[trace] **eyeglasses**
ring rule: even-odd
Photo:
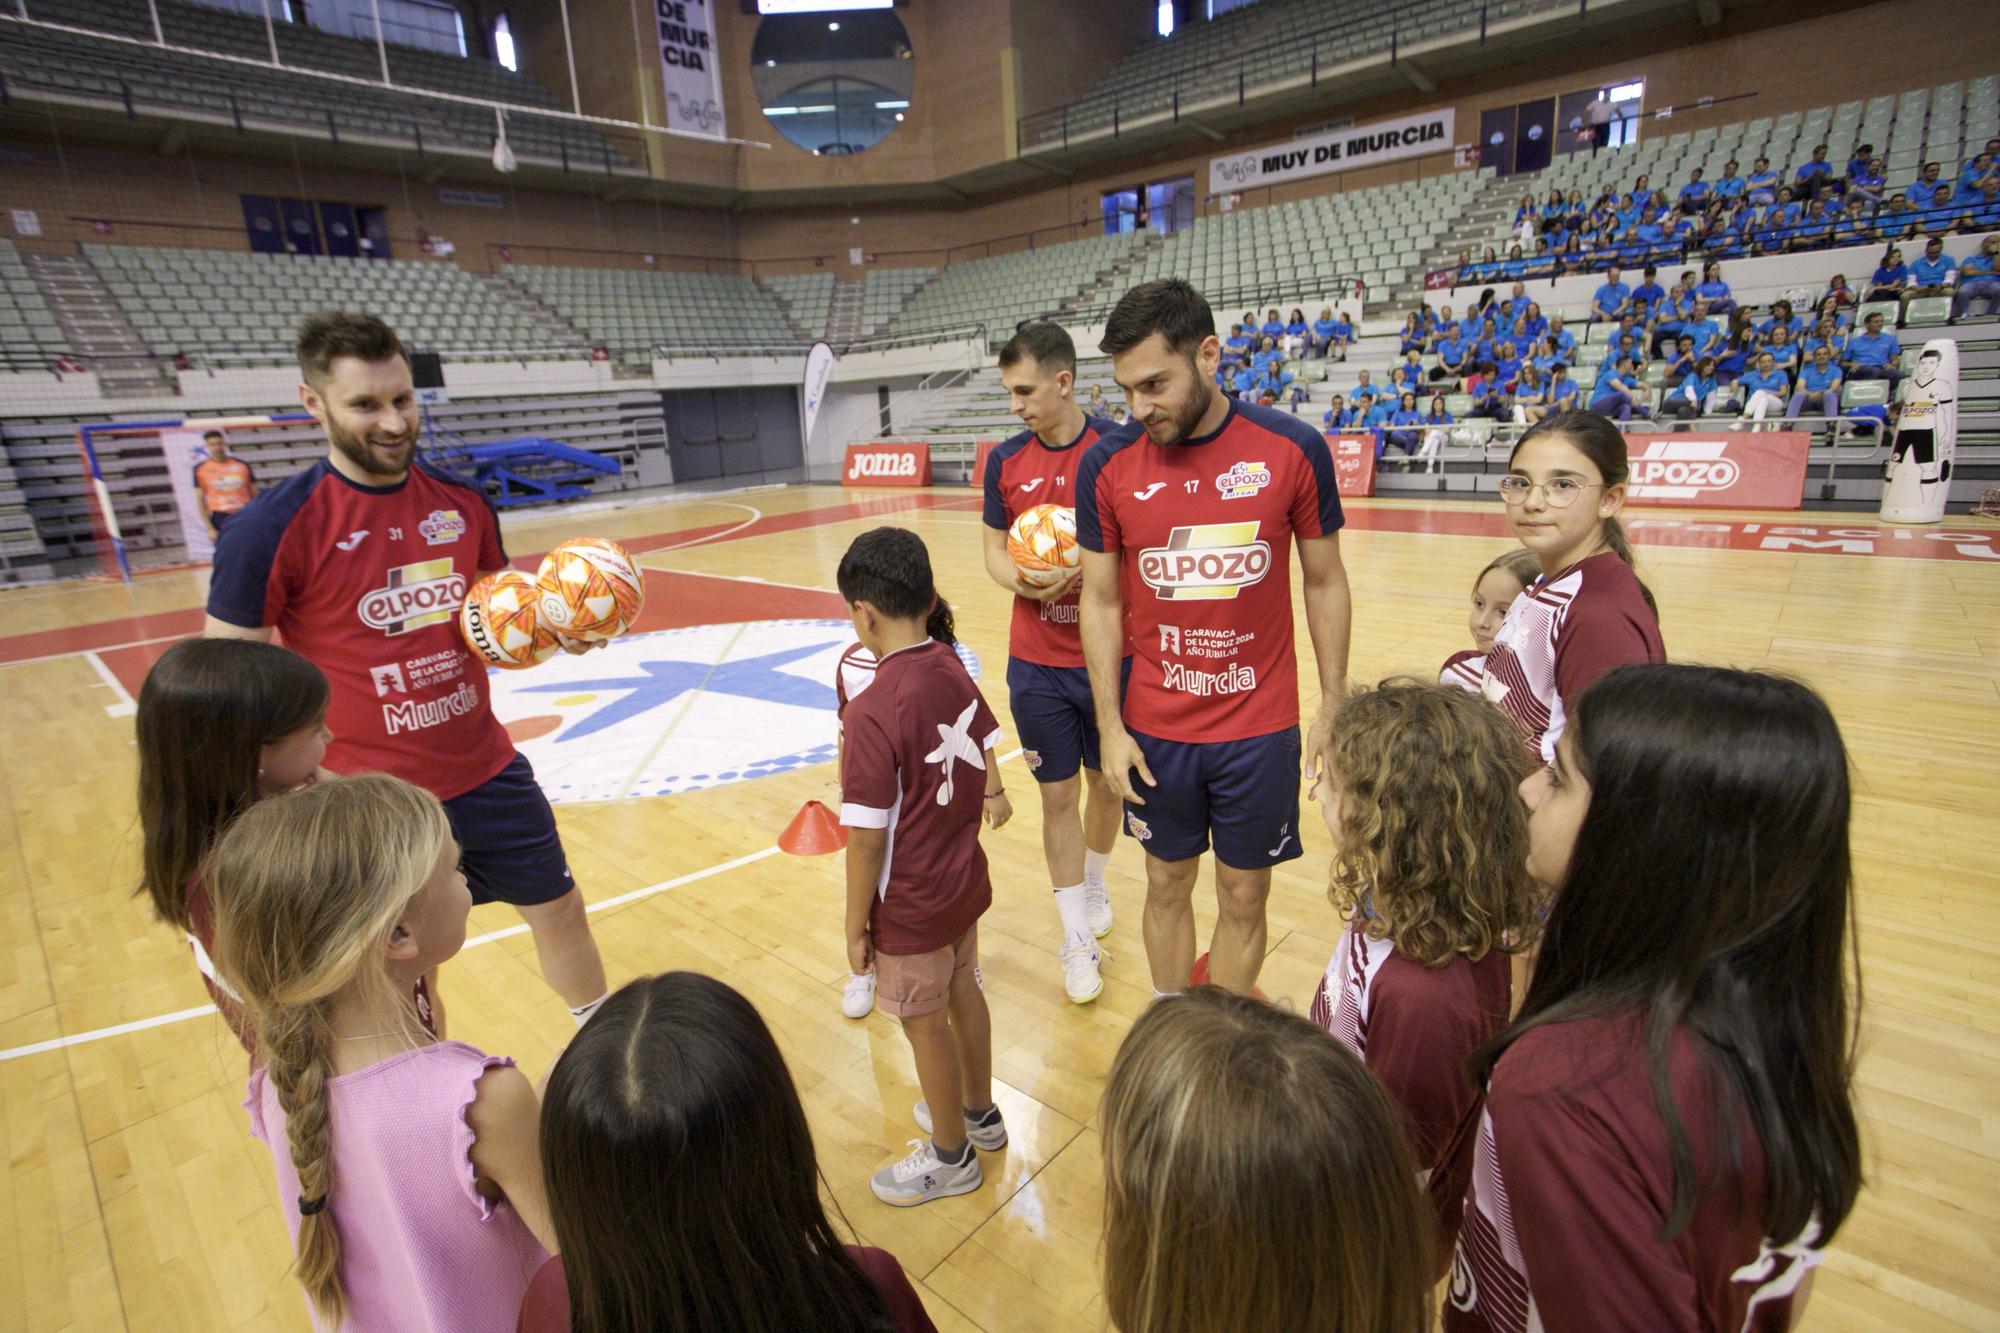
[[[1525,504],[1533,491],[1541,489],[1548,505],[1553,508],[1566,508],[1573,504],[1584,491],[1602,486],[1604,483],[1585,483],[1571,477],[1556,477],[1545,483],[1534,483],[1523,477],[1510,475],[1501,478],[1498,483],[1500,493],[1507,506],[1519,506]]]

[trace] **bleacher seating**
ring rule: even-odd
[[[1123,233],[955,263],[917,292],[888,327],[892,335],[960,329],[981,323],[1003,338],[1020,320],[1053,313],[1126,257],[1147,233]],[[877,281],[878,271],[870,271],[870,282]]]
[[[905,308],[916,292],[936,276],[937,269],[930,267],[892,267],[888,268],[870,268],[864,277],[860,333],[864,337],[878,333]]]
[[[0,70],[12,94],[101,100],[121,105],[129,94],[136,110],[198,115],[322,136],[333,130],[350,139],[374,138],[405,146],[485,152],[493,145],[494,117],[484,108],[247,65],[23,24],[10,12],[0,12]],[[394,45],[387,47],[391,77],[396,83],[545,109],[561,109],[555,96],[533,80],[488,63]],[[579,168],[637,172],[627,153],[587,125],[524,113],[508,115],[508,138],[518,157],[576,164]],[[245,15],[171,0],[157,0],[162,31],[169,44],[268,62],[270,43],[263,22]],[[274,28],[282,64],[379,82],[382,62],[376,44],[282,22]],[[29,11],[35,19],[153,42],[153,28],[144,0],[39,0]]]
[[[67,348],[66,337],[12,241],[0,237],[0,370],[47,369]]]
[[[798,344],[774,295],[748,276],[674,271],[611,270],[561,266],[511,265],[503,271],[624,362],[646,362],[656,346],[714,348],[782,348]]]
[[[1549,4],[1533,0],[1360,0],[1335,6],[1320,0],[1264,0],[1144,44],[1124,58],[1083,97],[1060,110],[1029,117],[1022,128],[1024,149],[1155,113],[1307,75],[1314,66],[1324,70],[1390,48],[1392,37],[1403,48],[1446,34],[1478,29],[1482,8],[1491,24]]]
[[[286,361],[299,319],[327,306],[365,309],[388,320],[408,343],[470,360],[505,360],[551,341],[528,314],[452,263],[309,257],[90,243],[83,249],[147,346],[162,357],[182,353],[208,364],[280,364]]]
[[[773,293],[789,315],[793,323],[806,337],[816,339],[826,335],[835,286],[835,278],[831,272],[821,272],[778,275],[760,278],[762,285]]]

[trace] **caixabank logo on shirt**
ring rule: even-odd
[[[450,620],[459,610],[467,594],[466,578],[455,572],[452,559],[444,558],[393,567],[387,571],[385,586],[371,590],[360,599],[356,610],[363,623],[392,637],[427,626]]]
[[[1237,598],[1240,589],[1261,582],[1272,565],[1270,543],[1258,538],[1260,521],[1245,522],[1175,526],[1165,546],[1143,548],[1139,555],[1139,572],[1144,582],[1163,600],[1221,600]]]

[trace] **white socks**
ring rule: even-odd
[[[1079,883],[1073,886],[1053,888],[1053,894],[1061,923],[1066,944],[1072,939],[1079,937],[1086,941],[1093,938],[1089,923],[1085,884]]]
[[[572,1008],[569,1011],[576,1025],[579,1029],[585,1025],[593,1014],[602,1006],[609,997],[609,991],[580,1007]]]
[[[1101,884],[1112,853],[1108,850],[1101,852],[1086,848],[1084,855],[1086,881],[1094,881]]]

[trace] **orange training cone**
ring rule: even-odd
[[[808,800],[794,817],[777,840],[778,847],[785,852],[802,856],[826,854],[844,849],[847,843],[846,833],[834,812],[818,800]]]
[[[1189,977],[1189,986],[1197,986],[1211,984],[1209,969],[1209,954],[1203,953],[1195,961]],[[1252,996],[1258,1000],[1268,1002],[1269,997],[1253,985]]]

